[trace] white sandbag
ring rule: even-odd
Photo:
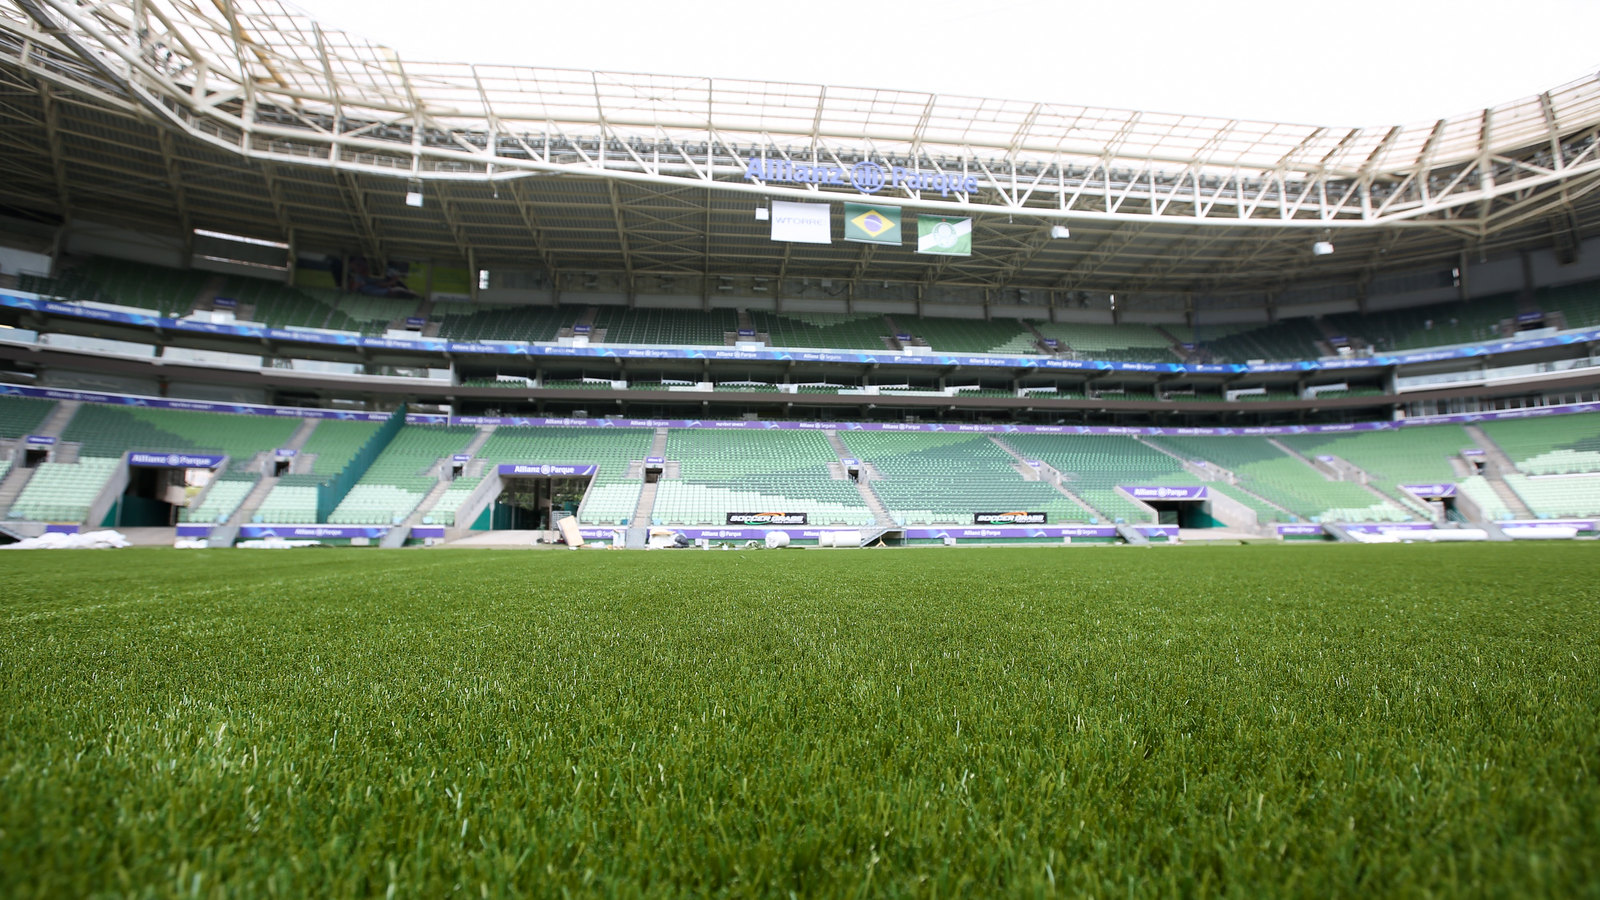
[[[312,540],[288,540],[275,537],[262,539],[248,540],[237,543],[235,547],[247,549],[291,549],[303,547],[320,546],[322,541]]]
[[[840,531],[825,531],[820,533],[818,537],[818,547],[860,547],[862,543],[862,533],[858,530],[844,530]]]
[[[1502,526],[1502,530],[1506,535],[1514,540],[1568,540],[1575,539],[1579,533],[1576,527],[1564,525],[1519,525],[1515,526]]]
[[[5,546],[4,549],[115,549],[130,546],[125,536],[113,529],[74,534],[67,534],[51,532],[36,538],[30,538]]]

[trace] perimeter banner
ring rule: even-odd
[[[226,457],[221,455],[134,452],[129,454],[128,461],[129,466],[160,468],[217,468]]]
[[[849,203],[844,203],[845,224],[844,241],[893,245],[899,246],[902,242],[901,213],[899,207]]]
[[[593,464],[498,464],[497,473],[501,475],[549,477],[547,476],[586,477],[594,475],[599,467]]]
[[[1048,514],[1044,512],[1028,512],[1014,511],[1012,512],[978,512],[974,513],[973,525],[1042,525],[1047,524]]]
[[[971,256],[971,218],[965,218],[919,215],[917,219],[918,225],[918,253],[937,255]]]
[[[728,512],[726,516],[726,524],[732,526],[802,526],[808,524],[806,513],[773,512]]]
[[[1203,500],[1208,498],[1207,488],[1203,486],[1138,486],[1118,485],[1119,488],[1133,498],[1143,500],[1149,499],[1164,500]]]
[[[831,244],[831,204],[812,204],[773,200],[770,216],[771,240],[779,241],[824,244]]]

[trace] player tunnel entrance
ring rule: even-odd
[[[597,470],[597,466],[568,464],[507,464],[498,467],[502,490],[489,505],[475,527],[485,530],[549,530],[555,528],[555,522],[564,515],[576,515]]]
[[[1216,516],[1212,510],[1208,491],[1204,486],[1119,486],[1119,490],[1132,499],[1153,509],[1157,516],[1157,523],[1163,525],[1175,525],[1184,529],[1197,529],[1223,527],[1227,524]]]
[[[226,461],[226,456],[180,453],[149,453],[135,452],[128,455],[128,476],[125,488],[110,509],[103,524],[115,527],[170,527],[177,523],[180,513],[184,508],[199,509]]]

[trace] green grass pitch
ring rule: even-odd
[[[379,550],[0,552],[0,896],[903,896],[1600,896],[1600,544],[607,553]]]

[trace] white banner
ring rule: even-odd
[[[773,200],[771,214],[771,240],[780,241],[826,244],[831,243],[831,205],[789,202]]]

